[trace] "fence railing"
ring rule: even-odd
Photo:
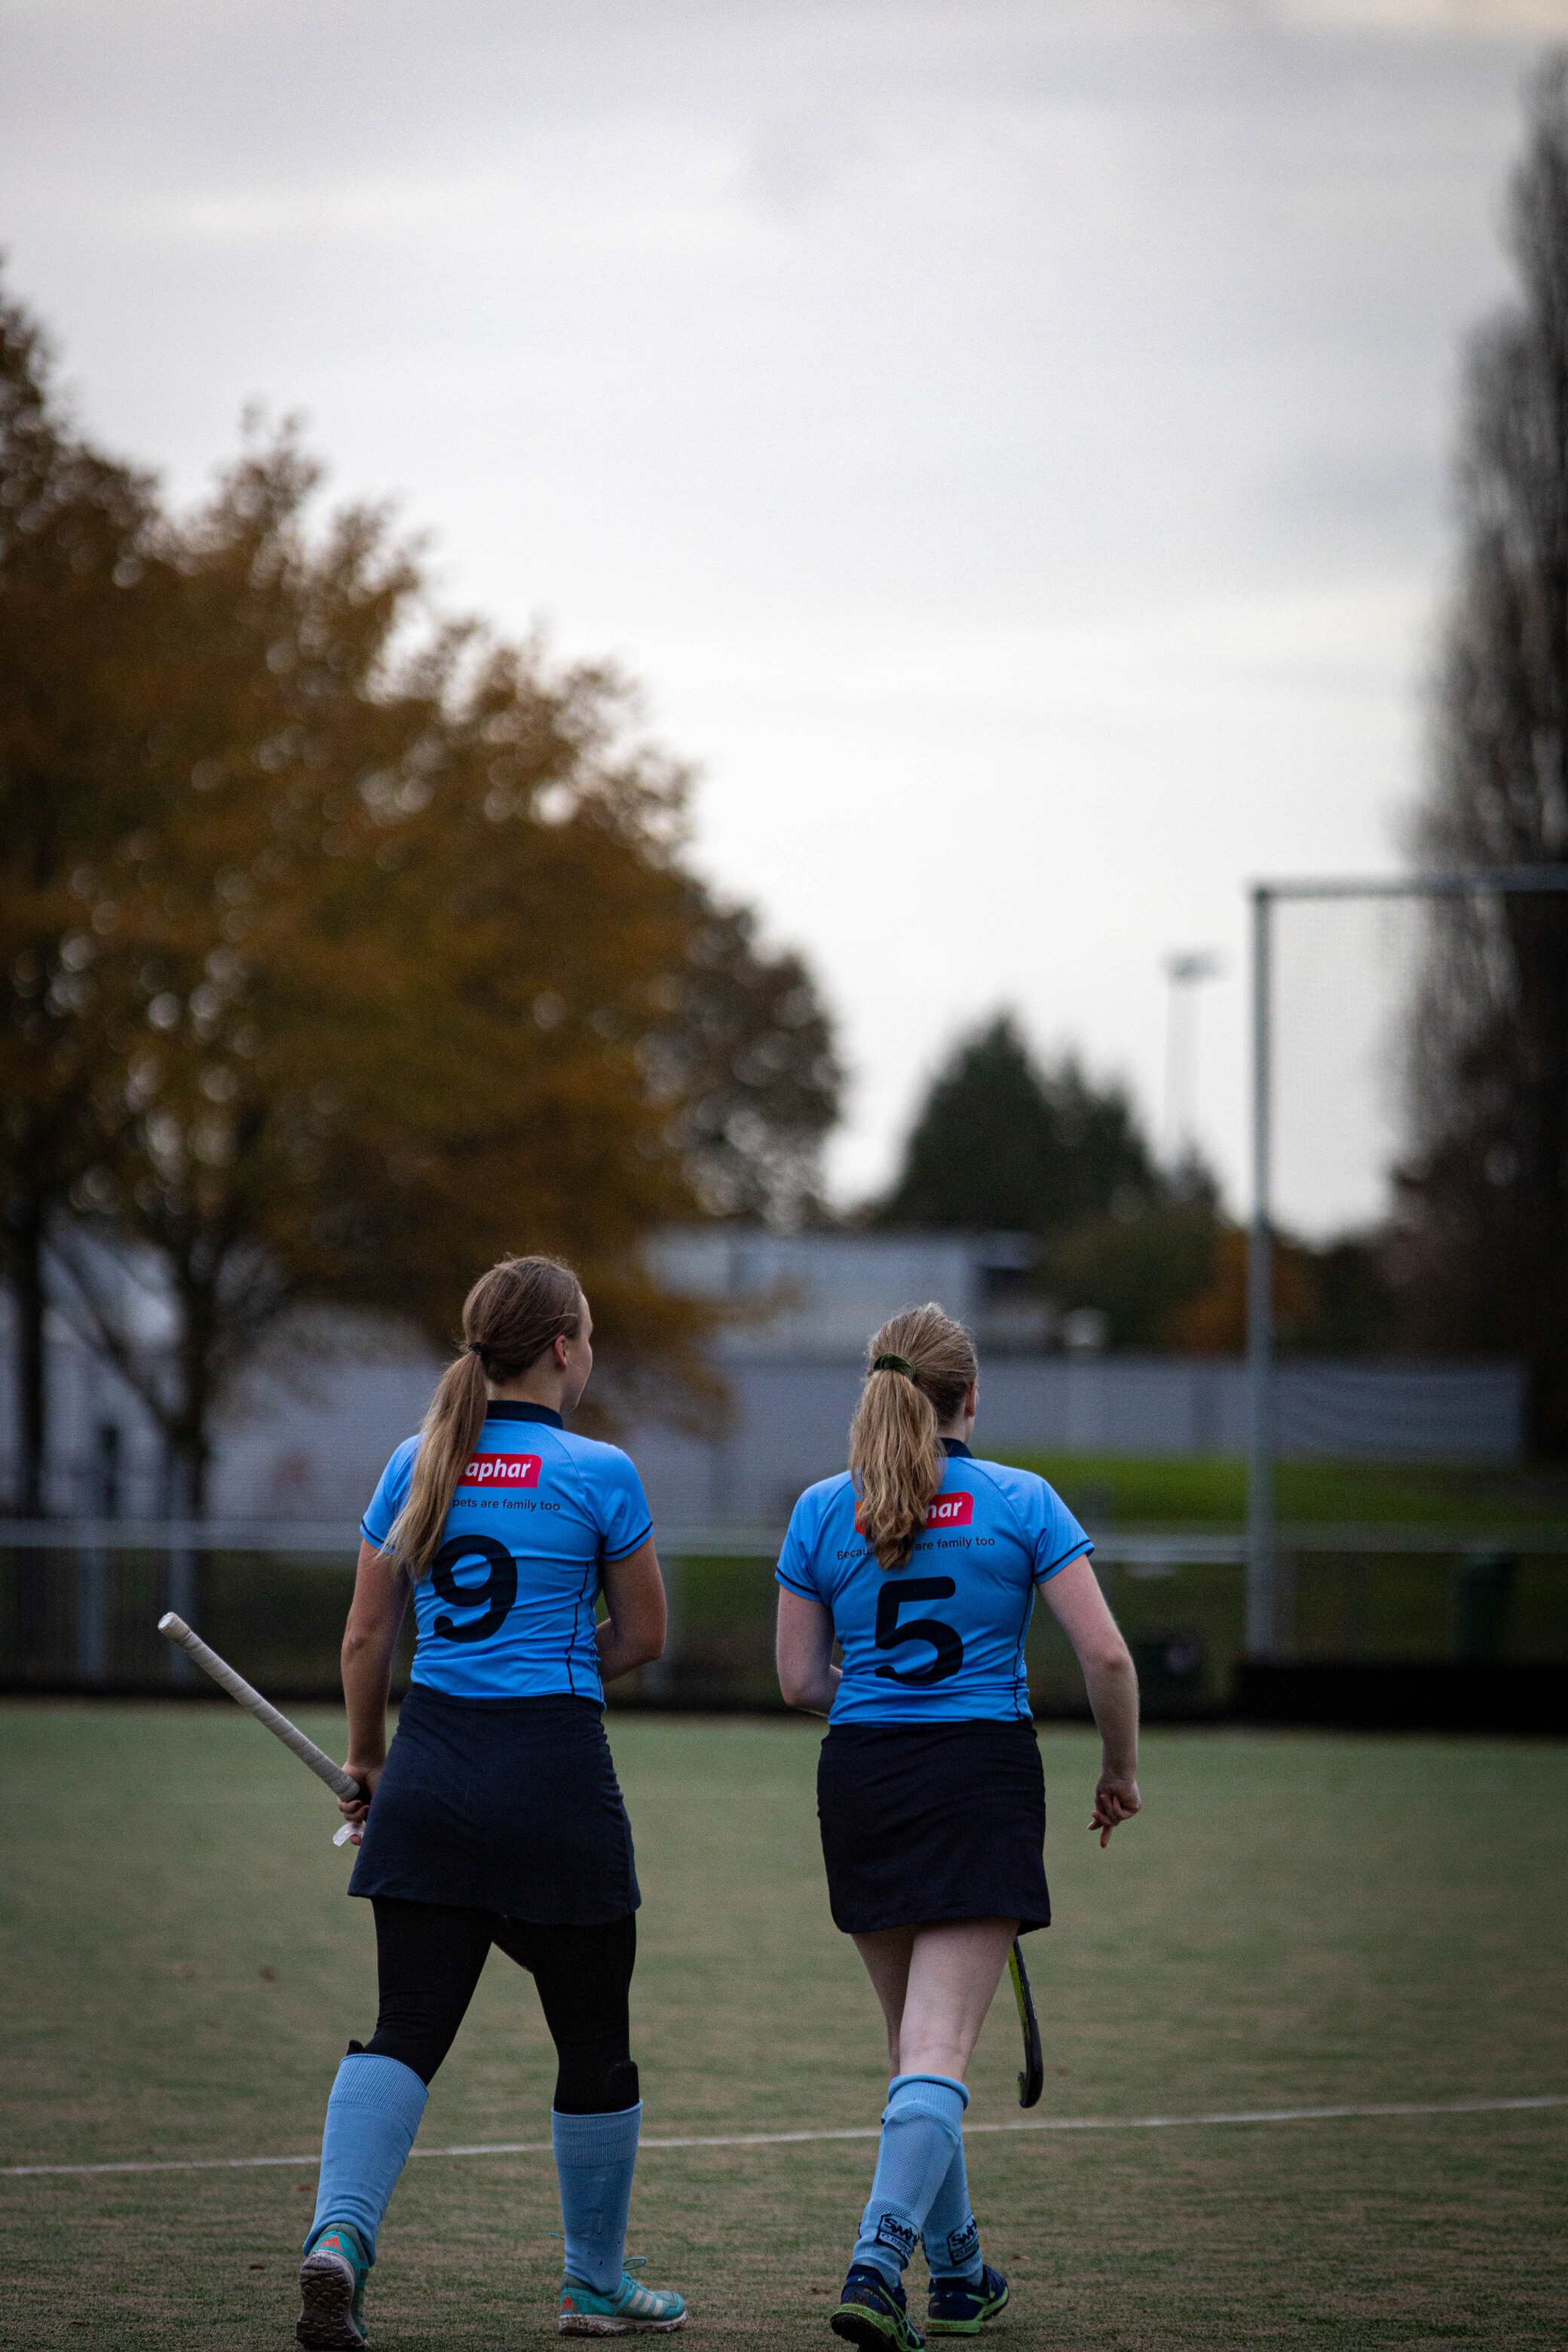
[[[156,1636],[157,1616],[173,1607],[259,1686],[280,1697],[336,1697],[341,1635],[352,1589],[358,1530],[342,1522],[109,1520],[0,1521],[0,1690],[180,1695],[202,1686],[187,1658]],[[1280,1604],[1296,1660],[1529,1663],[1568,1659],[1568,1526],[1360,1526],[1311,1524],[1279,1530]],[[1096,1535],[1095,1566],[1136,1654],[1150,1714],[1210,1714],[1224,1707],[1245,1654],[1245,1531],[1231,1528],[1111,1529]],[[666,1657],[614,1688],[613,1704],[753,1707],[777,1705],[771,1648],[779,1530],[752,1525],[661,1528],[658,1536],[671,1605]],[[1070,1651],[1047,1610],[1037,1610],[1026,1653],[1032,1692],[1041,1713],[1082,1711],[1082,1685]],[[405,1629],[394,1685],[405,1684],[412,1645]]]

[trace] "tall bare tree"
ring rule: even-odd
[[[1554,58],[1533,88],[1528,143],[1512,185],[1509,228],[1523,298],[1484,327],[1470,346],[1458,473],[1462,557],[1436,698],[1435,758],[1417,843],[1428,861],[1444,866],[1527,866],[1568,861],[1568,58]],[[1403,1173],[1403,1230],[1396,1258],[1415,1336],[1429,1342],[1521,1353],[1532,1369],[1532,1440],[1551,1454],[1568,1453],[1568,896],[1545,894],[1447,900],[1435,908],[1411,1061],[1414,1147]]]

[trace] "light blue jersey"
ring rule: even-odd
[[[559,1414],[545,1406],[505,1402],[489,1404],[481,1435],[460,1477],[432,1567],[413,1588],[417,1635],[412,1680],[456,1697],[493,1699],[568,1695],[604,1703],[595,1634],[601,1564],[634,1552],[651,1534],[650,1515],[637,1469],[622,1450],[565,1431]],[[362,1533],[372,1545],[384,1546],[408,1491],[420,1440],[414,1436],[396,1448],[362,1522]]]
[[[1030,1717],[1023,1650],[1037,1588],[1093,1546],[1053,1488],[1033,1473],[976,1458],[960,1442],[945,1440],[949,1458],[940,1491],[927,1509],[927,1525],[901,1570],[884,1571],[856,1526],[856,1494],[847,1471],[808,1488],[795,1507],[777,1569],[778,1582],[828,1607],[842,1651],[843,1676],[830,1714],[833,1724],[903,1724]]]

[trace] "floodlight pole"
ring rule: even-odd
[[[1273,1304],[1270,1178],[1271,974],[1270,971],[1272,891],[1265,885],[1252,890],[1252,1215],[1247,1251],[1247,1332],[1248,1415],[1247,1509],[1246,1654],[1261,1660],[1275,1654],[1279,1645],[1273,1483]]]
[[[1190,1098],[1195,1080],[1196,986],[1219,975],[1222,968],[1219,956],[1208,950],[1181,950],[1166,955],[1163,965],[1169,986],[1162,1148],[1168,1168],[1179,1170],[1194,1146],[1194,1107]]]

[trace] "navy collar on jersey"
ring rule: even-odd
[[[486,1421],[516,1421],[545,1423],[557,1428],[563,1428],[563,1417],[557,1410],[531,1402],[501,1401],[489,1402],[487,1407]]]
[[[972,1450],[969,1445],[963,1441],[943,1437],[941,1441],[949,1458],[973,1458]]]

